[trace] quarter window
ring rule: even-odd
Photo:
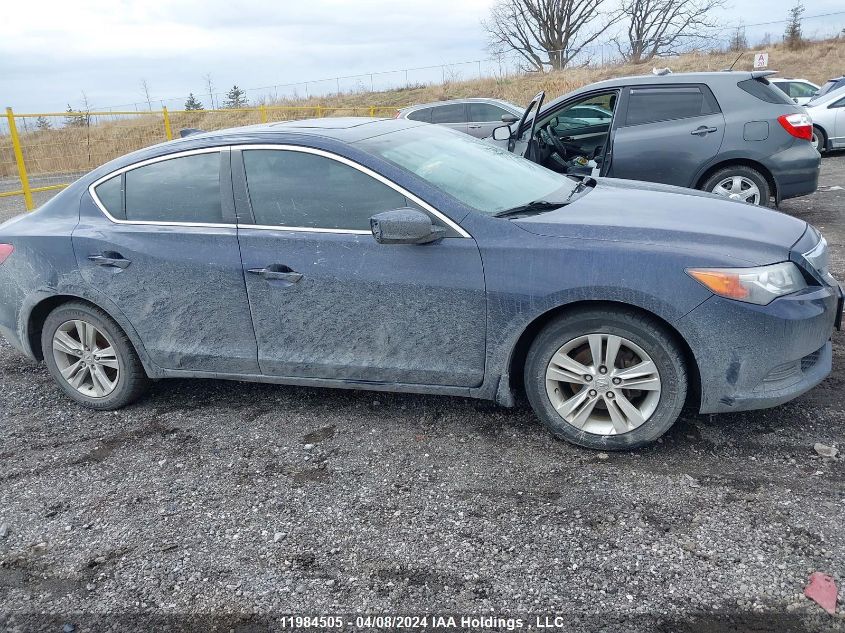
[[[103,182],[95,188],[96,195],[100,202],[113,217],[120,219],[125,219],[125,214],[123,206],[123,198],[122,175],[117,175]]]
[[[454,104],[439,106],[432,108],[431,123],[463,123],[467,122],[465,107],[464,103]]]
[[[469,110],[469,121],[476,122],[494,122],[501,121],[501,117],[505,115],[511,115],[511,113],[500,107],[490,104],[473,102],[468,104]]]
[[[220,152],[213,152],[177,157],[129,170],[124,175],[125,220],[134,221],[208,223],[223,223],[220,190]],[[114,192],[108,192],[113,200]]]
[[[257,225],[350,230],[370,230],[370,216],[378,213],[408,206],[409,202],[402,194],[359,170],[327,157],[304,152],[284,150],[244,150],[243,155],[250,200]]]
[[[668,88],[633,88],[630,92],[626,121],[626,125],[634,125],[662,121],[695,117],[718,112],[718,108],[709,92],[705,94],[699,86],[679,86]]]

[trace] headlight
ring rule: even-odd
[[[687,269],[688,274],[719,296],[760,305],[766,305],[778,297],[804,289],[807,285],[799,269],[790,261],[767,266],[748,268],[707,268]]]

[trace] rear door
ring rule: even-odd
[[[94,289],[113,301],[135,329],[154,363],[162,368],[229,373],[258,373],[257,354],[240,258],[232,192],[229,150],[216,148],[190,151],[145,161],[95,182],[81,202],[79,223],[71,238],[82,278]]]
[[[724,136],[725,122],[717,102],[708,87],[702,84],[676,84],[670,85],[628,87],[624,90],[616,129],[613,136],[613,155],[608,175],[613,177],[648,181],[688,187],[694,185],[693,180],[700,167],[718,153]]]
[[[497,105],[483,102],[470,102],[467,104],[468,110],[468,133],[477,138],[486,138],[491,136],[493,129],[506,124],[502,120],[502,116],[508,115],[515,116],[511,112]]]
[[[465,103],[455,103],[436,106],[431,109],[431,123],[442,125],[464,133],[468,132],[467,108]]]
[[[845,147],[845,98],[843,98],[838,100],[829,106],[828,107],[835,112],[834,130],[830,138],[831,143],[833,147],[838,148]]]
[[[471,387],[482,383],[486,344],[486,301],[482,263],[476,241],[454,223],[373,172],[336,154],[301,146],[243,146],[232,154],[239,218],[239,239],[262,372],[269,375],[362,382],[417,384]],[[371,234],[369,218],[376,213],[408,206],[420,208],[445,230],[448,237],[426,245],[378,244]]]

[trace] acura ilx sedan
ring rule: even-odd
[[[776,406],[812,388],[831,371],[831,332],[841,319],[842,292],[828,270],[827,244],[815,228],[791,216],[709,194],[669,186],[613,179],[568,177],[458,132],[409,120],[320,119],[197,134],[130,154],[92,171],[36,211],[0,225],[0,332],[28,357],[44,361],[60,388],[72,399],[93,409],[116,409],[139,399],[151,379],[205,377],[302,385],[455,395],[491,399],[509,407],[523,391],[537,414],[556,436],[593,449],[626,449],[649,443],[668,431],[686,404],[706,414]]]

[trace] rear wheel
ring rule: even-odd
[[[811,141],[814,145],[819,153],[823,153],[825,151],[827,138],[824,132],[820,127],[814,126],[813,129],[813,133]]]
[[[527,357],[525,369],[526,392],[534,410],[555,436],[585,447],[609,450],[632,449],[652,442],[668,430],[680,415],[687,393],[687,375],[682,355],[672,337],[655,321],[636,312],[623,310],[583,310],[563,317],[547,326],[534,341]]]
[[[48,315],[42,331],[42,347],[45,363],[54,379],[62,390],[74,400],[92,409],[109,410],[120,408],[138,399],[145,391],[149,382],[139,358],[127,336],[111,318],[100,310],[87,304],[74,302],[60,306]]]
[[[768,181],[759,171],[744,165],[732,165],[717,171],[704,182],[701,189],[731,199],[762,206],[768,206],[771,193]]]

